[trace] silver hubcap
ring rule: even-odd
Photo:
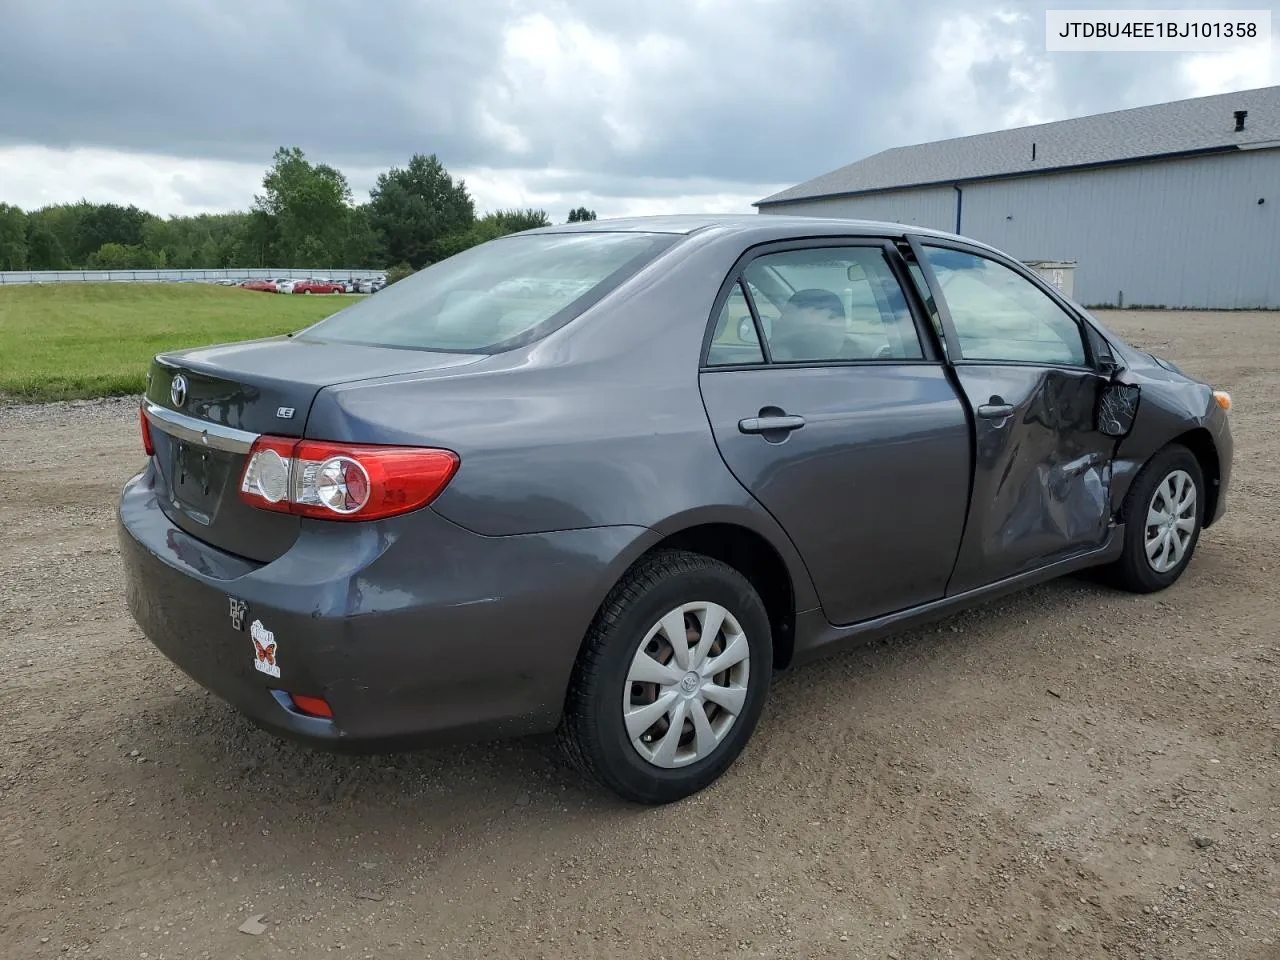
[[[712,602],[692,602],[672,610],[647,632],[633,658],[621,704],[628,736],[639,755],[657,767],[672,768],[689,765],[711,754],[721,744],[744,707],[749,679],[750,645],[738,622],[726,608]]]
[[[1147,517],[1145,545],[1147,558],[1152,569],[1159,573],[1165,573],[1177,566],[1186,554],[1196,527],[1196,486],[1190,475],[1182,470],[1175,470],[1168,475],[1157,488],[1150,503]]]

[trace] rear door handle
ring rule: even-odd
[[[976,412],[979,417],[990,419],[1001,419],[1012,415],[1014,411],[1013,405],[1005,403],[1006,404],[985,404],[978,406]]]
[[[806,424],[803,417],[795,415],[783,415],[779,416],[753,417],[740,420],[738,425],[741,432],[745,434],[760,434],[778,432],[789,432],[801,428]]]

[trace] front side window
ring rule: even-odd
[[[950,313],[964,360],[1025,362],[1082,366],[1088,362],[1080,330],[1076,322],[1045,293],[1028,280],[1002,264],[984,257],[949,249],[926,246],[924,249]]]
[[[880,247],[829,247],[785,251],[756,258],[745,269],[744,276],[760,316],[771,359],[778,362],[923,359],[923,352],[903,292]]]
[[[920,266],[914,262],[909,262],[909,271],[928,312],[930,320],[942,349],[946,351],[946,342],[944,332],[938,312],[926,279]]]
[[[447,352],[493,352],[531,342],[568,322],[671,246],[679,237],[665,234],[585,232],[540,234],[504,237],[469,249],[426,268],[300,332],[299,338]]]

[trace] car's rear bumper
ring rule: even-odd
[[[127,483],[120,500],[118,529],[131,612],[147,638],[190,677],[273,732],[335,748],[390,748],[443,739],[472,739],[546,731],[558,722],[573,661],[598,604],[628,557],[643,550],[655,535],[640,527],[610,527],[501,538],[476,536],[426,509],[391,521],[362,524],[310,521],[288,553],[264,566],[208,546],[171,523],[159,506],[149,470]],[[279,679],[257,670],[251,628],[256,620],[275,636]],[[333,720],[309,717],[291,708],[287,694],[323,697],[333,710]],[[231,600],[246,605],[238,629],[231,615]]]

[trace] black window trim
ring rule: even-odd
[[[700,372],[713,373],[768,369],[791,369],[875,366],[941,366],[945,362],[934,341],[932,327],[919,300],[919,295],[895,244],[903,239],[902,234],[885,236],[853,235],[827,235],[767,241],[750,246],[739,256],[723,280],[714,300],[704,335],[699,364]],[[780,361],[772,359],[749,283],[745,282],[744,271],[754,260],[771,254],[796,250],[847,247],[880,248],[891,273],[902,291],[923,356],[919,358],[837,359],[810,361]],[[719,316],[735,285],[740,283],[755,325],[764,360],[749,363],[714,365],[707,363]]]
[[[1007,366],[1052,368],[1099,373],[1100,369],[1092,341],[1086,330],[1094,328],[1053,286],[1023,264],[995,250],[953,239],[912,233],[906,237],[915,261],[924,275],[941,321],[947,342],[948,362],[954,366]],[[1087,362],[1080,364],[1028,360],[980,359],[964,358],[946,298],[932,266],[924,252],[925,246],[956,251],[996,262],[1028,281],[1047,296],[1076,325]]]

